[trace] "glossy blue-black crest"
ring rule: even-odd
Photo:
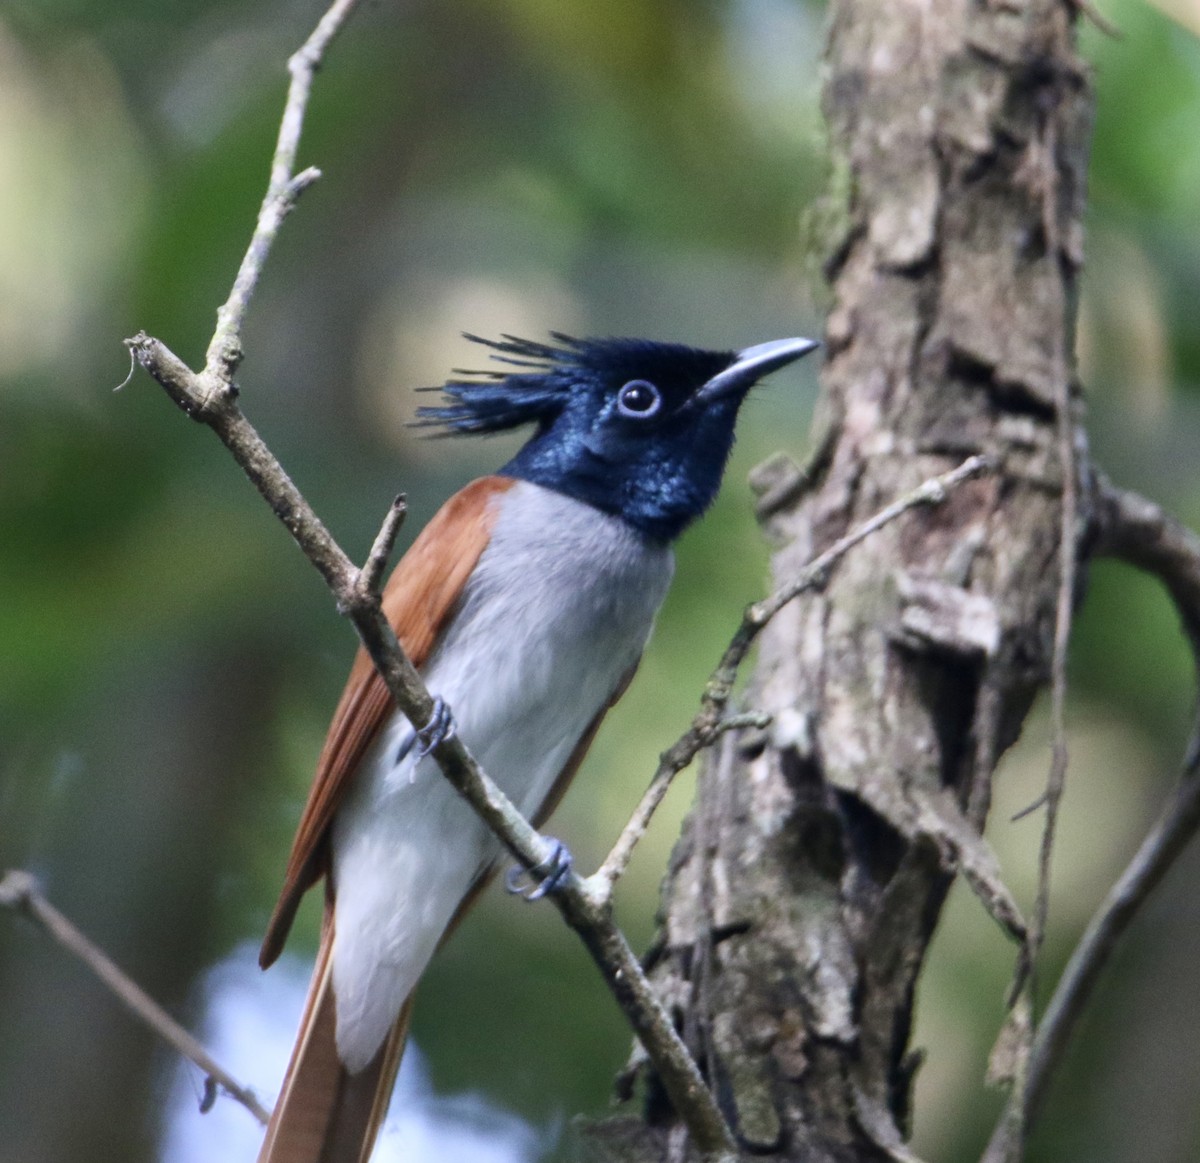
[[[748,390],[760,376],[804,352],[798,348],[764,364],[762,348],[749,349],[756,357],[739,362],[746,352],[716,351],[639,339],[579,339],[552,332],[553,345],[504,335],[500,340],[472,339],[489,347],[505,369],[462,374],[441,387],[448,403],[419,409],[417,423],[452,433],[490,433],[533,423],[533,435],[500,473],[552,488],[621,518],[651,539],[669,542],[706,509],[716,495],[733,442],[737,412]]]
[[[681,395],[687,392],[684,376],[694,389],[697,376],[701,382],[730,364],[734,353],[715,353],[680,345],[637,339],[580,339],[558,332],[551,332],[555,345],[505,335],[496,341],[464,332],[465,338],[491,349],[494,362],[528,371],[497,370],[459,371],[466,378],[450,380],[438,388],[420,390],[441,391],[451,402],[444,405],[419,407],[414,427],[438,427],[446,434],[488,434],[532,424],[550,425],[573,397],[594,393],[596,388],[617,380],[623,383],[640,375],[661,379],[668,390],[677,384]]]

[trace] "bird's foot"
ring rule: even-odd
[[[535,901],[561,888],[572,868],[573,859],[566,846],[559,841],[551,838],[553,850],[549,856],[531,869],[518,865],[508,871],[505,881],[506,888],[509,893],[523,896],[526,901]],[[523,883],[527,878],[530,883],[529,889]]]
[[[435,696],[433,710],[429,721],[424,727],[417,729],[416,736],[419,745],[415,756],[418,760],[423,759],[435,748],[455,735],[456,728],[452,714],[448,706],[440,696]]]

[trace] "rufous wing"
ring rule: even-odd
[[[491,476],[476,480],[451,497],[419,535],[389,578],[382,600],[383,609],[407,655],[418,668],[425,663],[490,538],[498,497],[516,482],[508,478]],[[330,827],[336,812],[369,745],[394,710],[394,702],[365,650],[360,647],[319,757],[314,781],[292,846],[282,891],[261,946],[259,961],[265,969],[280,955],[302,895],[328,871]]]

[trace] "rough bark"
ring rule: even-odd
[[[997,471],[959,487],[944,506],[909,513],[848,555],[824,592],[796,600],[767,629],[748,701],[775,717],[764,738],[725,737],[702,771],[701,790],[666,879],[654,978],[677,1014],[745,1152],[806,1161],[905,1159],[914,1061],[908,1047],[916,980],[951,879],[963,871],[1000,922],[1016,932],[1022,927],[981,838],[992,770],[1051,671],[1065,472],[1090,480],[1076,394],[1068,387],[1075,283],[1080,261],[1091,97],[1073,46],[1073,9],[1055,0],[841,0],[833,5],[825,104],[837,166],[848,176],[849,218],[827,268],[833,292],[817,451],[805,473],[777,466],[765,485],[764,521],[781,546],[772,566],[778,581],[896,496],[977,452],[993,458]],[[607,1124],[589,1137],[597,1156],[623,1159],[683,1157],[681,1138],[652,1088],[645,1116]],[[1077,464],[1064,467],[1061,436],[1069,435]],[[1070,431],[1058,429],[1064,401],[1072,412]]]

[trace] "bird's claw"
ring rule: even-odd
[[[423,727],[416,730],[416,736],[419,744],[416,754],[417,760],[423,759],[435,748],[454,736],[456,729],[453,717],[449,707],[440,696],[435,696],[433,709],[429,722]]]
[[[566,846],[556,839],[550,839],[554,851],[531,870],[517,864],[507,872],[505,882],[507,892],[522,896],[526,901],[533,902],[561,888],[572,868],[573,859]],[[527,878],[532,886],[526,888],[524,882]]]

